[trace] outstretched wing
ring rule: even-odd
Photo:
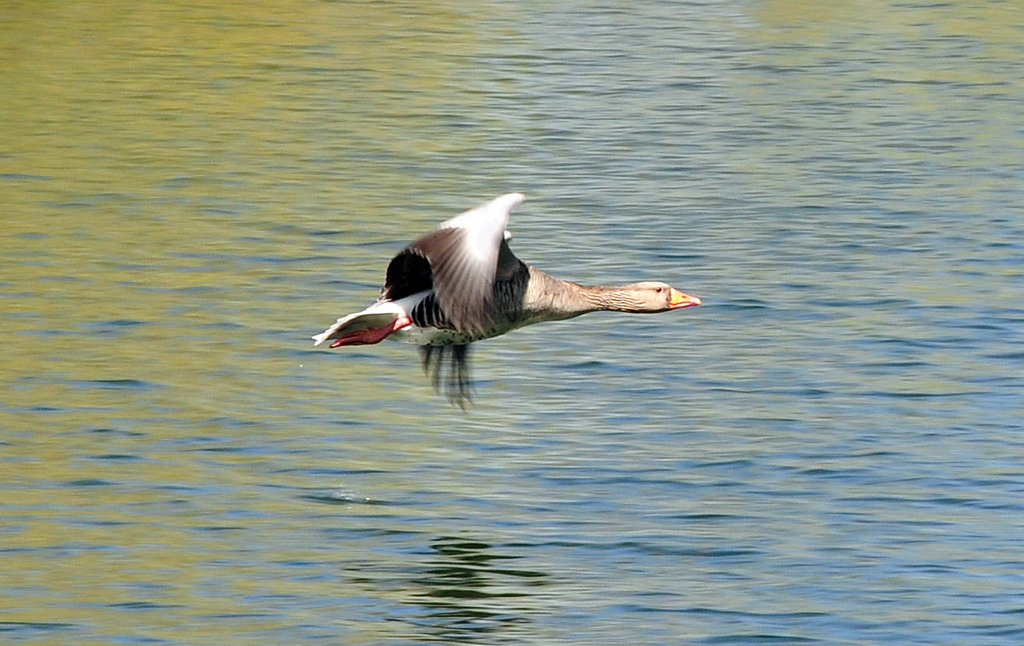
[[[484,332],[495,313],[494,287],[499,260],[511,211],[525,199],[521,193],[510,193],[466,212],[442,224],[439,228],[417,240],[395,257],[389,265],[382,297],[394,300],[431,287],[452,329],[462,332]]]

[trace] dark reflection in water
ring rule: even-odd
[[[537,612],[536,598],[529,588],[544,585],[547,575],[541,572],[510,567],[512,561],[522,557],[497,553],[488,543],[457,537],[441,537],[431,542],[432,562],[413,583],[423,588],[415,596],[426,612],[415,622],[429,629],[438,639],[473,642],[487,636],[490,643],[511,627],[529,624],[531,615]]]

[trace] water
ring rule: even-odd
[[[153,5],[7,3],[0,10],[0,191],[5,203],[0,239],[0,323],[6,343],[0,370],[1,637],[13,643],[652,644],[1017,644],[1024,635],[1024,372],[1024,74],[1024,19],[1013,3],[777,2],[611,3],[356,3]],[[453,213],[510,190],[529,195],[511,223],[518,255],[554,274],[586,283],[662,279],[705,300],[701,308],[646,317],[604,314],[526,329],[480,344],[475,355],[476,404],[464,413],[431,391],[411,347],[393,344],[331,352],[312,349],[308,336],[373,299],[391,253]]]

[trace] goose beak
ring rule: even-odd
[[[682,292],[671,287],[669,306],[670,309],[678,309],[700,305],[702,302],[700,298]]]

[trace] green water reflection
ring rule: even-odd
[[[170,643],[422,643],[423,639],[487,643],[664,643],[763,636],[895,644],[913,630],[963,629],[974,616],[998,625],[1022,607],[1004,570],[1019,566],[1014,488],[1019,354],[1021,151],[1021,17],[1014,3],[645,3],[616,9],[488,2],[128,3],[4,2],[0,7],[0,331],[0,485],[4,489],[0,631],[34,643],[103,643],[149,639]],[[388,254],[457,210],[514,189],[531,195],[513,227],[524,258],[583,283],[660,277],[709,298],[702,312],[662,324],[601,318],[496,340],[479,351],[480,404],[467,414],[449,408],[419,374],[413,349],[396,345],[346,353],[313,352],[307,337],[375,296]]]

